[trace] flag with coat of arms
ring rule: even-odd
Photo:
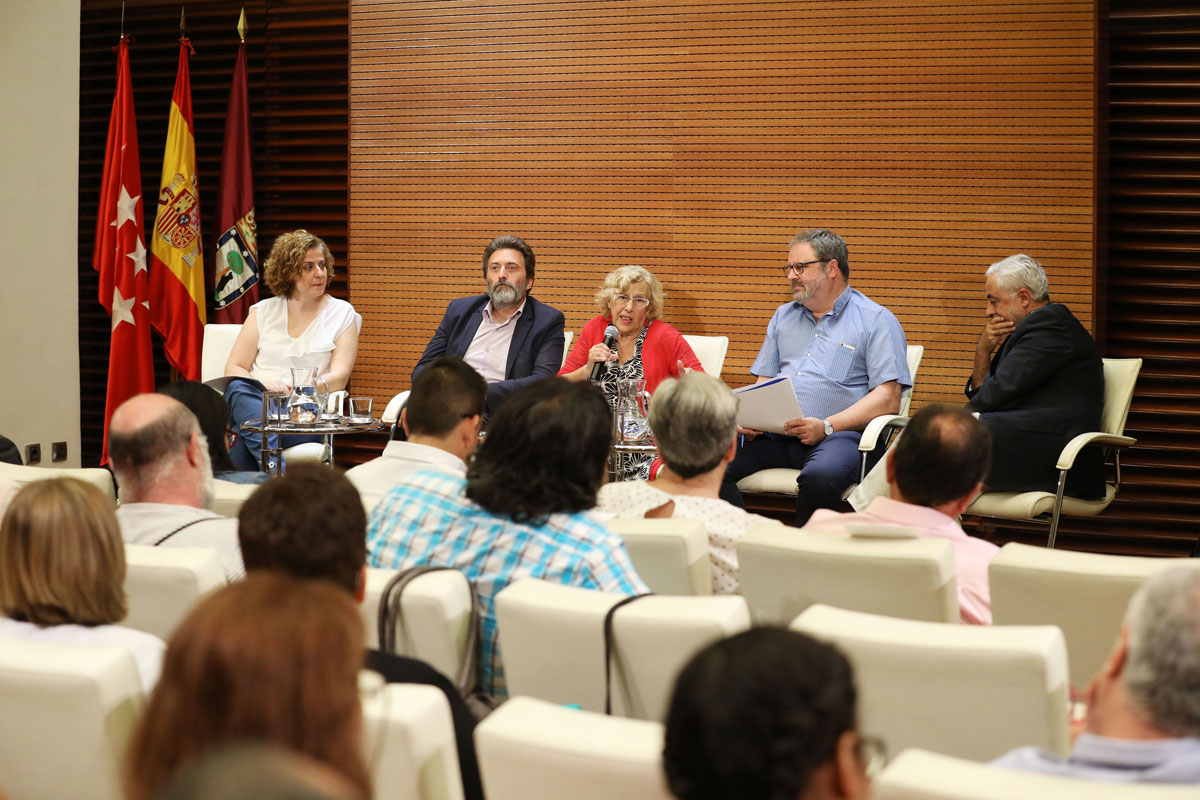
[[[194,52],[187,37],[181,37],[178,71],[171,105],[156,219],[151,240],[150,287],[150,306],[153,325],[164,336],[164,350],[171,365],[187,380],[200,380],[203,329],[206,318],[203,260],[200,239],[200,214],[188,58],[189,52]]]
[[[99,300],[112,319],[110,356],[104,422],[104,440],[101,464],[106,463],[109,422],[115,409],[131,396],[155,390],[148,301],[150,295],[144,234],[143,205],[136,124],[127,38],[122,36],[117,47],[117,81],[107,138],[92,266],[99,272]]]

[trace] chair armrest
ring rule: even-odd
[[[858,449],[863,452],[871,452],[876,448],[880,434],[886,430],[897,431],[904,428],[909,420],[909,416],[897,415],[881,415],[870,420],[863,432]]]
[[[407,400],[411,390],[404,390],[393,397],[389,402],[383,412],[382,417],[382,421],[386,424],[391,425],[395,424],[398,420],[401,411]]]
[[[1068,470],[1073,467],[1075,459],[1082,448],[1091,445],[1098,445],[1120,449],[1125,449],[1137,443],[1135,438],[1098,432],[1090,432],[1077,435],[1063,448],[1056,466],[1060,470]]]
[[[330,392],[327,399],[326,410],[327,413],[333,413],[342,414],[345,400],[348,395],[348,389],[342,389]]]

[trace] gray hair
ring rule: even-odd
[[[1177,737],[1200,737],[1200,569],[1192,567],[1176,567],[1149,577],[1132,598],[1124,620],[1129,632],[1127,659],[1123,675],[1128,696],[1159,730]]]
[[[137,502],[166,477],[178,459],[184,456],[186,448],[193,433],[203,438],[197,416],[176,400],[173,405],[155,419],[132,430],[126,431],[110,430],[108,450],[110,465],[117,479],[122,502]]]
[[[1028,289],[1036,302],[1049,302],[1049,285],[1044,269],[1037,261],[1025,254],[1017,254],[1005,258],[992,264],[986,271],[986,276],[995,276],[1000,289],[1008,294],[1012,294],[1023,288]]]
[[[628,291],[629,287],[636,283],[646,283],[649,294],[649,304],[647,310],[647,319],[654,320],[661,316],[664,304],[664,291],[661,283],[653,273],[639,265],[627,265],[614,270],[607,275],[602,286],[595,295],[595,303],[601,314],[606,315],[610,313],[610,305],[617,296]]]
[[[650,405],[649,421],[663,459],[672,471],[684,478],[690,478],[710,471],[718,466],[730,446],[736,429],[737,399],[721,380],[696,370],[677,379],[668,378],[657,387]]]
[[[795,235],[789,248],[801,243],[809,243],[818,258],[824,261],[836,259],[844,279],[848,282],[850,275],[850,269],[847,245],[841,236],[827,229],[821,228],[805,230]]]

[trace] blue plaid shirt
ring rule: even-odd
[[[465,477],[432,471],[417,471],[393,489],[373,508],[368,527],[368,562],[371,566],[398,569],[427,564],[454,567],[463,572],[473,585],[481,612],[483,688],[492,694],[507,694],[498,642],[494,600],[496,593],[518,578],[533,577],[563,584],[629,595],[649,592],[635,570],[621,539],[589,513],[553,514],[542,526],[518,523],[483,509],[465,496]]]
[[[903,389],[912,385],[907,363],[906,340],[902,327],[892,312],[848,286],[835,302],[833,309],[819,320],[802,304],[793,302],[780,306],[769,323],[764,343],[750,370],[752,374],[762,377],[789,376],[804,416],[823,419],[847,409],[877,386],[890,381],[898,381]]]

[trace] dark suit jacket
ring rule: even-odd
[[[532,382],[556,375],[563,360],[564,342],[564,314],[528,295],[522,315],[517,321],[509,351],[504,380],[488,385],[488,411],[493,412],[507,394]],[[489,299],[487,294],[451,300],[443,318],[413,371],[414,378],[427,364],[444,355],[463,357],[470,345],[482,321],[482,311]]]
[[[1052,302],[1031,312],[1003,343],[991,362],[989,375],[977,390],[967,386],[968,408],[982,413],[980,418],[993,434],[993,463],[985,484],[995,491],[1056,491],[1058,474],[1055,464],[1063,446],[1079,433],[1099,430],[1104,390],[1103,365],[1095,342],[1066,306]],[[1066,493],[1072,496],[1091,498],[1104,495],[1103,457],[1098,447],[1083,449],[1067,478]]]

